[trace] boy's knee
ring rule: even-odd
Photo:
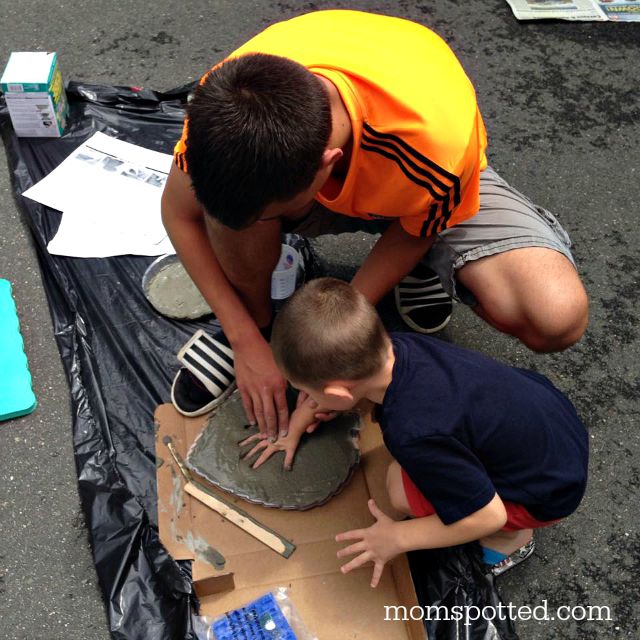
[[[411,515],[411,510],[406,496],[402,479],[402,469],[398,463],[395,461],[389,465],[386,478],[386,487],[391,505],[396,511],[407,515]]]
[[[527,248],[508,252],[469,263],[460,270],[458,277],[462,284],[473,292],[478,302],[475,310],[482,318],[501,331],[518,338],[529,348],[538,352],[550,352],[564,350],[577,342],[585,332],[588,322],[588,297],[576,271],[566,258],[554,251],[540,248]]]
[[[568,348],[578,342],[584,334],[588,324],[588,299],[584,289],[579,289],[568,296],[564,294],[556,297],[551,296],[531,312],[528,317],[529,322],[524,326],[522,333],[519,337],[531,350],[543,353],[561,351]]]

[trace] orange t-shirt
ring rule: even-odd
[[[271,26],[232,53],[230,58],[249,53],[265,53],[289,58],[331,81],[337,88],[351,119],[353,140],[352,156],[346,177],[341,182],[331,177],[315,198],[333,212],[366,219],[399,218],[403,228],[414,236],[426,236],[441,231],[474,215],[479,210],[479,175],[486,166],[486,133],[473,87],[453,52],[441,38],[425,27],[403,19],[355,11],[331,10],[306,14]],[[185,157],[187,124],[186,120],[183,136],[175,148],[175,161],[182,170],[187,170]]]

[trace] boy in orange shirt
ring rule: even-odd
[[[268,342],[273,315],[269,293],[271,273],[279,258],[282,231],[295,231],[305,236],[359,230],[382,234],[351,283],[374,305],[394,287],[399,313],[414,330],[427,333],[441,329],[450,318],[452,297],[471,305],[476,313],[499,330],[516,336],[535,351],[562,350],[580,338],[587,324],[587,298],[571,257],[569,238],[553,216],[511,188],[485,162],[486,135],[472,85],[450,48],[429,29],[406,20],[353,11],[320,11],[273,25],[238,49],[204,76],[190,103],[183,137],[176,147],[175,160],[163,196],[163,221],[181,260],[219,320],[224,333],[189,343],[180,355],[184,365],[173,384],[173,403],[187,416],[211,411],[238,382],[248,419],[272,437],[289,429],[284,380],[275,364]]]

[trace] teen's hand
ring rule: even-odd
[[[312,433],[319,426],[320,422],[329,421],[336,417],[338,412],[334,411],[319,411],[314,414],[315,421],[308,425],[306,429],[306,433]],[[298,408],[305,404],[312,409],[318,409],[318,404],[305,392],[300,390],[295,407]]]
[[[365,529],[353,530],[338,534],[335,538],[337,542],[350,541],[358,541],[337,552],[337,557],[341,558],[352,555],[358,554],[355,558],[341,567],[341,571],[345,574],[367,562],[374,562],[374,569],[370,585],[373,589],[378,585],[385,564],[402,551],[396,541],[397,526],[399,523],[391,519],[378,508],[374,500],[370,499],[368,503],[369,510],[376,519],[376,523]]]
[[[261,434],[274,440],[278,435],[283,436],[288,432],[289,416],[285,392],[286,388],[286,382],[275,362],[269,344],[262,338],[244,346],[234,345],[235,368],[237,385],[240,392],[247,419],[250,424],[258,424]]]

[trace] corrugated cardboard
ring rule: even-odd
[[[182,479],[163,441],[164,436],[170,435],[178,452],[185,458],[189,447],[206,422],[206,418],[189,419],[182,416],[169,404],[158,407],[156,412],[157,454],[162,461],[158,468],[158,512],[161,541],[175,559],[192,559],[194,586],[201,600],[203,615],[216,616],[245,604],[275,587],[288,587],[292,599],[306,626],[322,640],[343,640],[359,638],[370,640],[422,640],[427,637],[420,621],[399,622],[385,621],[385,605],[405,605],[407,609],[418,604],[406,556],[400,556],[385,568],[382,580],[376,589],[369,587],[373,566],[369,564],[344,576],[339,567],[347,561],[336,557],[337,550],[346,545],[335,543],[334,536],[340,532],[368,526],[373,523],[366,501],[372,496],[383,510],[389,509],[385,486],[386,472],[390,457],[383,445],[378,427],[365,420],[360,439],[362,463],[345,489],[325,505],[303,512],[272,509],[252,504],[220,492],[221,496],[236,504],[257,520],[293,542],[297,548],[289,559],[284,558],[182,491]],[[217,570],[206,561],[206,546],[213,547],[226,557],[224,570]]]

